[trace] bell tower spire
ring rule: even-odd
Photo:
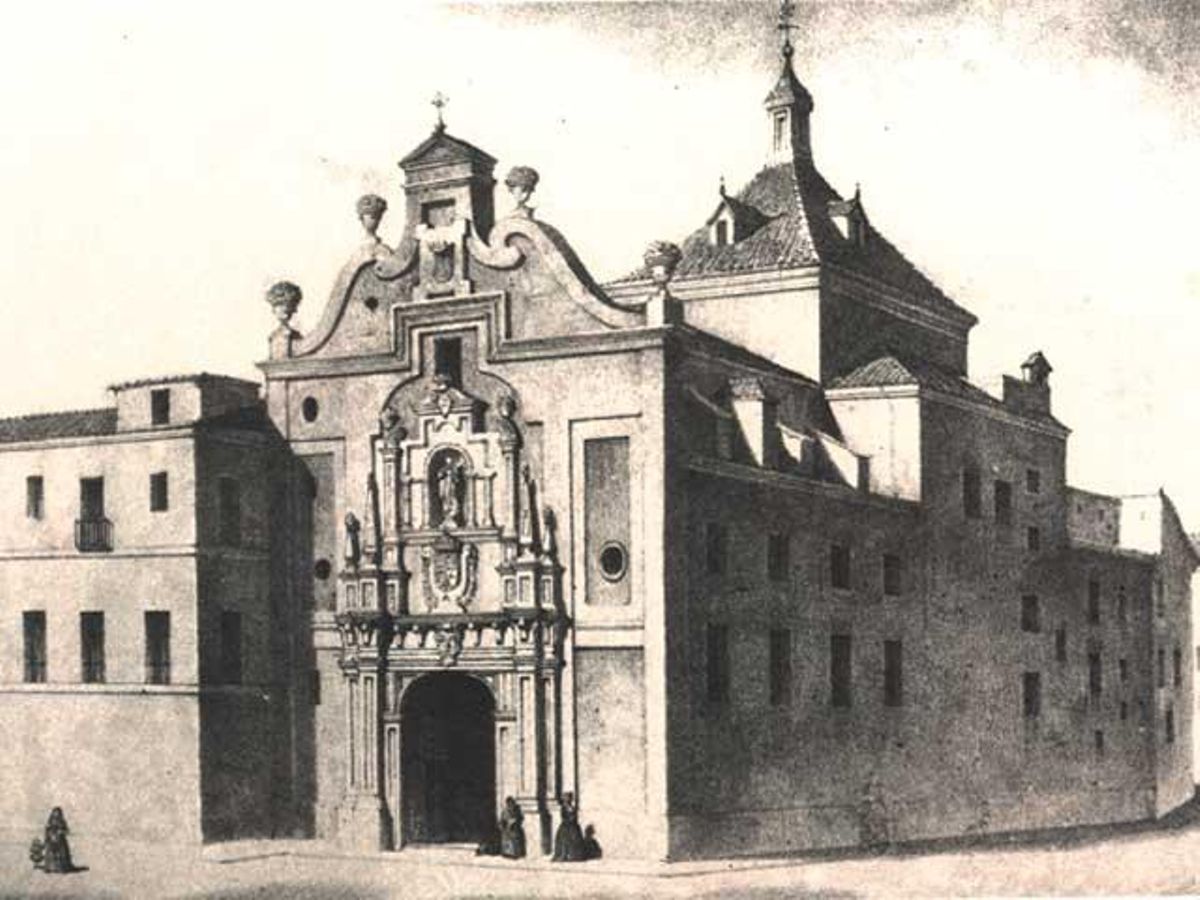
[[[796,76],[792,64],[794,50],[790,33],[798,27],[794,22],[795,8],[794,0],[781,0],[777,28],[783,38],[781,49],[782,71],[774,87],[764,102],[768,114],[770,131],[770,157],[773,162],[798,161],[812,164],[809,118],[814,107],[812,97]]]

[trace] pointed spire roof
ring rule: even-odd
[[[796,76],[791,60],[790,45],[786,45],[782,70],[777,82],[764,101],[764,106],[770,109],[793,107],[805,115],[810,114],[814,108],[814,102],[811,94]]]

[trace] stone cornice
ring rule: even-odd
[[[977,402],[916,384],[904,384],[872,387],[829,388],[825,390],[826,398],[832,402],[842,401],[917,398],[924,399],[981,415],[1016,427],[1064,440],[1071,433],[1068,427],[1049,422],[1030,419],[1015,412],[983,402]]]
[[[695,455],[685,457],[684,466],[691,472],[772,487],[784,488],[807,494],[892,512],[914,513],[920,509],[920,504],[911,501],[874,494],[867,494],[849,487],[819,481],[769,469]]]
[[[1064,440],[1070,435],[1070,429],[1062,425],[1026,418],[1014,412],[984,403],[978,403],[928,388],[922,387],[919,392],[921,397],[928,397],[931,401],[978,414],[1026,430]]]
[[[634,329],[603,331],[501,342],[486,354],[488,363],[520,362],[592,355],[604,355],[662,348],[666,327],[642,327]],[[287,380],[320,377],[348,377],[372,374],[404,373],[411,371],[410,353],[402,354],[378,354],[354,357],[285,359],[261,362],[257,365],[271,380]],[[477,321],[486,317],[479,310],[460,309],[466,315],[454,321]],[[446,318],[439,318],[436,312],[429,318],[440,326],[448,324]]]
[[[931,310],[913,301],[903,292],[889,285],[858,272],[842,268],[834,264],[825,264],[821,271],[826,283],[832,292],[841,291],[900,318],[928,328],[932,328],[961,341],[965,341],[970,328],[979,322],[976,316],[966,311],[956,312],[951,311],[941,312]]]
[[[194,425],[179,428],[131,431],[100,435],[66,437],[32,441],[22,441],[0,444],[0,453],[23,451],[141,443],[195,439],[198,430]]]
[[[670,286],[672,295],[686,301],[698,301],[816,289],[820,284],[820,267],[812,266],[803,268],[780,270],[762,270],[750,272],[680,277],[672,280]],[[614,300],[641,300],[657,288],[649,278],[636,281],[610,284],[605,289]]]

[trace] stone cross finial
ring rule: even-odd
[[[437,120],[436,130],[441,131],[445,129],[443,114],[444,107],[449,103],[449,99],[438,90],[430,103],[437,109],[438,122]]]
[[[794,51],[790,38],[791,32],[799,27],[794,23],[795,3],[791,0],[781,0],[777,28],[782,34],[784,39],[782,49],[784,57],[790,59]]]

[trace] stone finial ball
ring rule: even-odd
[[[519,188],[531,193],[536,187],[540,179],[538,172],[533,168],[526,166],[514,166],[507,174],[504,181],[505,185],[510,188]]]
[[[655,241],[649,245],[644,254],[643,260],[647,268],[656,274],[661,273],[668,278],[672,275],[682,256],[680,248],[673,243],[662,241]]]
[[[356,203],[356,211],[359,216],[371,216],[377,218],[382,217],[386,211],[388,206],[385,199],[375,194],[367,194],[360,197]]]

